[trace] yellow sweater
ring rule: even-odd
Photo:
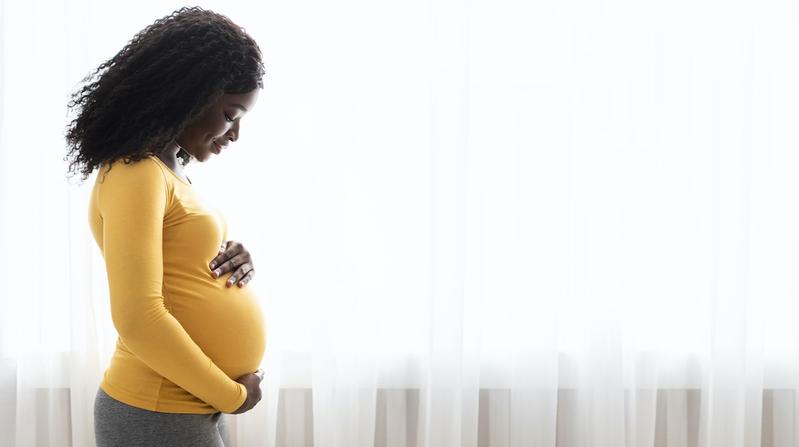
[[[227,225],[222,214],[204,207],[197,191],[155,156],[127,164],[117,159],[109,171],[107,163],[100,168],[91,195],[89,210],[89,221],[94,238],[102,253],[107,271],[112,321],[118,333],[115,351],[105,372],[100,387],[113,398],[133,406],[157,412],[206,414],[218,412],[232,413],[246,400],[246,387],[233,379],[257,370],[262,360],[266,343],[265,321],[252,287],[224,286],[230,273],[214,279],[208,264],[217,254],[222,241],[227,239]]]

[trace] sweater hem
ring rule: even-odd
[[[211,414],[219,412],[213,407],[203,409],[188,409],[180,405],[177,405],[166,402],[155,402],[132,395],[115,387],[103,379],[99,387],[113,398],[121,403],[141,409],[155,412],[166,413],[195,414]]]

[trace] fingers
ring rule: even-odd
[[[245,276],[245,274],[252,270],[252,265],[243,261],[241,257],[238,256],[233,258],[233,259],[230,263],[231,266],[240,265],[228,279],[226,283],[226,287],[232,286],[234,284]],[[234,266],[230,268],[233,270]]]
[[[220,253],[208,264],[212,270],[211,277],[218,278],[229,272],[233,272],[226,282],[225,286],[229,287],[236,283],[240,288],[245,286],[254,276],[254,270],[249,253],[242,244],[234,241],[225,241],[220,247]]]
[[[209,264],[209,268],[213,269],[212,276],[217,278],[226,273],[232,271],[238,266],[240,266],[247,262],[251,262],[251,258],[249,253],[240,242],[232,241],[227,241],[223,246],[227,245]],[[214,272],[218,273],[214,276]]]
[[[241,253],[234,256],[227,258],[223,261],[218,264],[217,268],[212,271],[212,276],[218,278],[227,273],[235,270],[236,267],[248,262],[247,256]]]
[[[238,283],[238,287],[244,287],[252,278],[254,274],[254,269],[251,264],[245,263],[240,267],[228,281],[228,285],[232,285],[235,281],[234,278],[239,278]]]
[[[227,249],[228,245],[230,241],[223,241],[219,248],[217,256],[212,259],[209,263],[209,268],[213,269],[218,266],[228,258],[223,255]]]
[[[214,269],[215,267],[219,267],[226,261],[244,250],[243,245],[234,241],[223,241],[219,248],[220,248],[218,253],[209,263],[209,268]]]

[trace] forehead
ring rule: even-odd
[[[247,93],[234,93],[236,94],[226,93],[221,96],[219,100],[221,105],[226,106],[233,106],[233,104],[241,104],[249,111],[256,103],[259,93],[260,88],[257,88]]]

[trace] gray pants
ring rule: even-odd
[[[155,412],[128,405],[113,398],[98,387],[94,405],[94,427],[97,447],[148,447],[152,446],[175,447],[230,447],[229,434],[224,413],[219,412],[211,414],[192,414]]]

